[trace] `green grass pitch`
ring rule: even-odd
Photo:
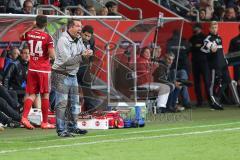
[[[81,136],[77,136],[73,138],[61,138],[57,137],[55,130],[45,130],[39,129],[31,130],[27,130],[23,128],[13,129],[7,129],[0,133],[0,160],[65,160],[69,159],[74,160],[240,160],[240,109],[236,107],[226,107],[225,111],[212,111],[207,108],[202,108],[190,110],[180,113],[153,116],[149,116],[146,126],[143,128],[117,129],[103,130],[92,130],[87,135]]]

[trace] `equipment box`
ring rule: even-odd
[[[109,128],[108,119],[104,118],[106,119],[97,119],[93,118],[91,119],[79,119],[78,122],[78,127],[82,129],[107,129]]]
[[[42,114],[41,109],[36,108],[32,108],[29,113],[28,117],[29,121],[36,125],[41,125],[42,118]]]

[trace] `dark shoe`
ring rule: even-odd
[[[72,133],[64,131],[65,132],[59,132],[58,135],[60,137],[74,137],[74,135]]]
[[[73,129],[69,129],[70,134],[71,133],[78,134],[85,134],[89,131],[77,128]]]
[[[193,106],[189,103],[182,106],[187,109],[191,109],[192,107]]]
[[[214,103],[210,105],[212,109],[217,110],[224,110],[224,107],[223,109],[222,105],[215,103]]]
[[[196,107],[201,107],[203,105],[202,102],[197,102],[196,105]]]
[[[156,111],[157,111],[157,114],[166,113],[167,111],[167,109],[163,107],[158,107]]]
[[[167,108],[166,114],[167,113],[173,113],[177,112],[176,109],[175,109],[171,107]]]
[[[11,128],[19,128],[21,126],[20,122],[14,121],[12,120],[8,122],[7,126]]]

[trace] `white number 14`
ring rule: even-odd
[[[34,56],[42,57],[43,53],[42,46],[42,41],[37,41],[36,46],[35,44],[35,49],[34,46],[33,42],[35,41],[31,40],[30,40],[28,41],[30,45],[30,53],[33,57]],[[37,54],[39,55],[34,55]]]

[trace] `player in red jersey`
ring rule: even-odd
[[[27,118],[30,110],[35,99],[37,94],[41,93],[41,105],[42,115],[43,119],[41,124],[41,128],[46,129],[51,128],[55,128],[55,126],[48,123],[48,113],[49,101],[50,75],[51,71],[50,58],[54,59],[55,57],[54,45],[52,37],[48,33],[44,32],[44,29],[47,25],[47,17],[44,15],[38,15],[36,18],[36,24],[27,29],[24,34],[21,35],[20,38],[22,41],[26,41],[29,47],[30,51],[30,58],[27,78],[26,95],[24,103],[24,108],[22,117],[21,121],[24,126],[29,129],[34,129],[34,125],[31,125]]]

